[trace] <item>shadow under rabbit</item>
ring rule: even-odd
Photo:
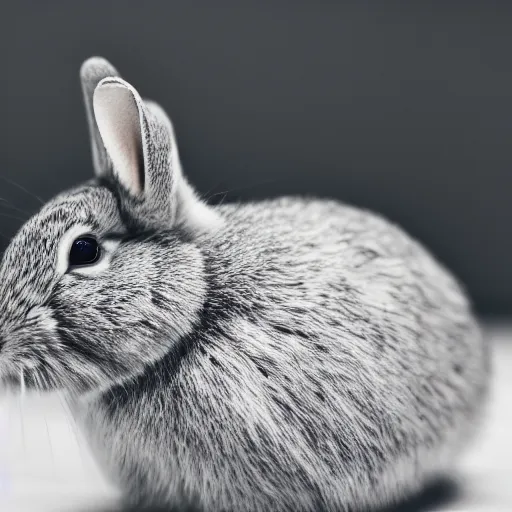
[[[397,504],[383,508],[367,510],[354,510],[350,512],[430,512],[453,503],[460,497],[462,492],[460,484],[453,479],[448,478],[444,478],[436,481],[427,486],[420,492],[405,500]],[[140,506],[134,507],[124,507],[121,505],[117,507],[113,507],[93,509],[70,510],[65,512],[199,512],[198,508],[182,508],[154,507],[141,508]],[[321,509],[316,512],[326,512]]]

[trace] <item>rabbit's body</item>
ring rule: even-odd
[[[172,126],[162,109],[139,95],[106,60],[94,58],[82,65],[82,77],[97,179],[54,199],[20,229],[0,263],[0,380],[19,380],[28,387],[68,390],[95,453],[135,506],[193,504],[206,512],[335,512],[371,505],[384,505],[421,487],[430,478],[447,468],[472,431],[487,387],[488,353],[463,290],[429,253],[400,229],[375,214],[331,201],[286,198],[242,205],[210,206],[201,201],[183,176]]]
[[[134,381],[118,387],[91,401],[85,415],[92,444],[109,469],[137,499],[178,504],[196,500],[208,511],[333,511],[356,505],[385,503],[422,484],[428,476],[443,469],[468,433],[485,386],[485,357],[479,331],[468,313],[468,303],[452,278],[417,244],[396,227],[374,215],[332,202],[283,199],[271,202],[218,208],[226,222],[215,235],[195,241],[201,253],[208,292],[200,320],[185,342],[180,360],[169,356]]]

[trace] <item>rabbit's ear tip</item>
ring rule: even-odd
[[[118,74],[115,68],[109,61],[102,57],[98,56],[92,56],[85,60],[82,64],[80,70],[80,75],[82,78],[86,78],[91,75],[101,75],[105,76],[110,75],[115,76]]]
[[[100,96],[105,90],[109,92],[109,98],[114,91],[125,93],[128,92],[136,102],[138,104],[142,103],[138,92],[131,84],[127,82],[119,76],[107,76],[99,81],[97,84],[93,94],[93,104],[95,105],[97,101]]]
[[[130,86],[125,80],[124,81],[121,77],[111,76],[107,76],[103,78],[98,82],[96,89],[101,89],[108,86],[114,86],[123,87],[129,90]]]

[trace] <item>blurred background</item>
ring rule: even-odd
[[[102,0],[81,2],[39,0],[2,3],[3,43],[1,150],[0,197],[0,252],[27,216],[36,211],[41,200],[92,176],[91,155],[78,75],[82,61],[92,55],[106,56],[141,93],[160,102],[173,118],[186,173],[202,195],[214,202],[292,194],[332,197],[383,213],[421,240],[466,284],[480,314],[494,316],[512,313],[512,64],[512,2],[469,1],[405,2],[382,1],[324,2],[263,2]]]

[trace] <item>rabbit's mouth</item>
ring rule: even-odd
[[[15,372],[11,372],[4,375],[0,375],[0,397],[5,396],[24,396],[26,392],[29,393],[43,393],[52,391],[52,389],[47,386],[42,386],[34,379],[29,375],[19,375]]]
[[[24,393],[25,389],[29,390],[34,389],[42,389],[38,387],[30,375],[26,375],[22,372],[18,373],[14,371],[7,371],[7,372],[0,374],[0,392],[15,393],[19,392]]]
[[[7,392],[16,392],[34,391],[43,392],[52,391],[57,388],[57,380],[49,374],[50,368],[40,358],[37,353],[33,353],[25,348],[25,352],[16,349],[20,347],[13,346],[13,341],[11,338],[0,350],[0,394]]]
[[[13,372],[5,372],[5,373],[0,370],[0,395],[9,394],[16,394],[24,391],[25,387],[25,383],[22,384],[21,378]]]

